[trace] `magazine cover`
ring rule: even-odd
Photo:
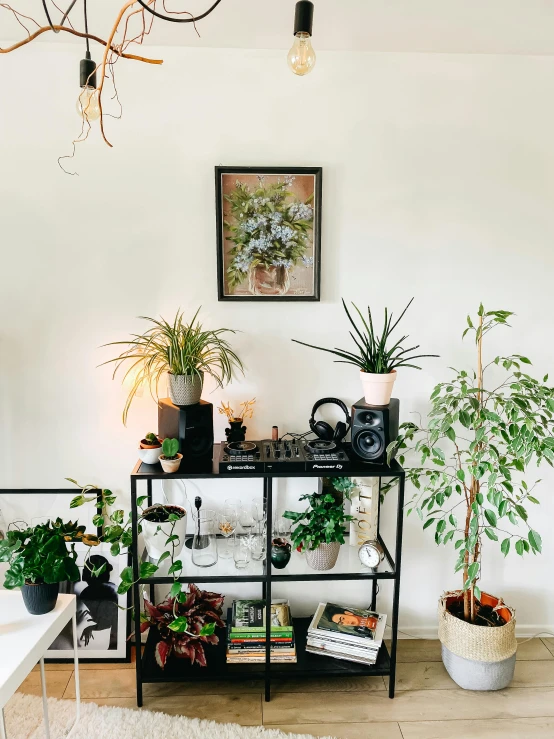
[[[319,631],[327,631],[342,637],[353,638],[357,640],[364,639],[371,641],[382,641],[385,626],[386,616],[368,610],[352,608],[330,603],[320,603],[310,627]]]
[[[264,600],[238,600],[233,603],[233,624],[234,628],[253,629],[261,628],[265,626],[265,621],[266,605]],[[272,628],[279,627],[290,627],[291,623],[290,608],[287,601],[283,600],[275,601],[274,599],[271,606],[271,624]]]

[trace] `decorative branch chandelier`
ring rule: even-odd
[[[115,65],[121,59],[132,60],[152,64],[161,65],[164,61],[129,53],[128,49],[131,44],[142,45],[150,33],[155,19],[176,23],[192,23],[197,33],[196,24],[212,13],[222,1],[217,0],[204,12],[196,16],[188,11],[170,10],[166,9],[166,0],[126,0],[119,8],[107,37],[103,39],[89,31],[87,7],[87,0],[81,0],[83,11],[83,30],[78,30],[73,23],[75,15],[74,8],[79,0],[72,0],[67,10],[63,12],[59,25],[53,22],[49,3],[61,12],[54,0],[41,0],[47,23],[43,25],[31,17],[20,12],[6,2],[0,2],[0,7],[12,13],[19,24],[27,33],[27,37],[6,48],[0,48],[0,54],[9,53],[21,48],[48,32],[67,33],[86,40],[85,56],[80,62],[80,91],[77,101],[77,112],[82,122],[81,131],[73,143],[73,154],[59,159],[62,168],[61,160],[73,157],[75,153],[75,145],[87,139],[93,122],[98,121],[101,135],[106,144],[112,147],[105,130],[105,116],[122,117],[106,113],[103,106],[103,95],[108,78],[114,91],[113,97],[121,107],[115,82]],[[315,63],[315,53],[311,44],[314,3],[305,0],[296,3],[294,27],[294,43],[288,55],[288,64],[295,74],[304,75],[311,71]],[[90,49],[91,40],[103,47],[100,62],[93,61]],[[164,12],[158,12],[160,4]]]

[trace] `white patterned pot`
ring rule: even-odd
[[[513,678],[516,659],[517,643],[515,635],[515,612],[499,599],[485,593],[481,593],[481,603],[497,608],[506,623],[502,626],[489,627],[469,623],[456,617],[449,612],[448,605],[454,601],[463,598],[463,593],[457,591],[443,594],[439,602],[439,638],[441,642],[443,663],[450,677],[463,689],[479,691],[499,690],[508,686]]]
[[[157,560],[160,558],[165,550],[172,551],[171,547],[174,546],[173,555],[176,560],[178,558],[185,543],[186,525],[186,510],[180,506],[171,504],[165,506],[157,504],[144,510],[143,516],[149,516],[158,509],[164,509],[181,516],[180,520],[163,522],[146,520],[148,518],[143,518],[141,522],[142,532],[147,550],[148,554],[152,559]],[[166,546],[166,541],[172,534],[178,536],[180,540],[176,540],[171,544]]]
[[[196,404],[200,401],[203,385],[203,371],[198,375],[175,375],[169,372],[169,393],[171,401],[178,406],[187,406]]]
[[[396,370],[386,374],[377,374],[360,371],[360,377],[363,389],[365,401],[368,405],[385,406],[389,404],[397,374]]]
[[[333,568],[337,561],[340,549],[340,542],[334,542],[332,543],[323,543],[313,550],[308,549],[306,553],[308,565],[313,569],[320,571],[329,570]]]

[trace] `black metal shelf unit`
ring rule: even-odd
[[[258,582],[262,584],[262,595],[267,607],[266,664],[240,665],[226,663],[226,633],[221,629],[219,644],[206,649],[207,667],[192,666],[184,660],[175,660],[167,664],[164,670],[159,669],[154,657],[156,634],[153,629],[149,635],[142,658],[136,660],[137,705],[142,706],[143,683],[259,678],[265,680],[265,700],[270,700],[272,678],[303,678],[327,676],[356,676],[389,675],[389,697],[394,698],[395,686],[402,541],[405,472],[394,459],[389,466],[360,462],[341,473],[333,472],[333,476],[356,477],[378,477],[381,484],[382,478],[398,478],[398,490],[396,525],[396,539],[392,555],[379,533],[378,538],[385,552],[385,560],[375,573],[361,565],[348,569],[338,563],[333,570],[325,572],[303,571],[291,561],[287,567],[291,571],[275,570],[268,559],[260,563],[256,572],[245,573],[217,574],[217,569],[191,574],[184,571],[179,582],[224,583]],[[391,580],[393,584],[393,606],[389,624],[392,630],[390,656],[384,641],[375,665],[369,666],[306,653],[306,638],[310,619],[293,619],[297,653],[297,664],[270,663],[270,608],[273,583],[327,581],[331,580],[371,581],[371,609],[376,609],[377,585],[378,580]],[[152,504],[152,481],[159,479],[233,479],[243,476],[262,480],[265,512],[268,522],[272,521],[273,509],[273,477],[295,477],[317,478],[321,476],[319,472],[280,473],[219,474],[216,461],[211,470],[165,474],[159,465],[151,466],[138,462],[131,474],[131,505],[133,534],[132,557],[134,572],[133,601],[135,605],[135,633],[140,633],[140,591],[142,585],[168,584],[174,582],[172,577],[159,574],[149,578],[139,579],[140,555],[138,549],[138,512],[137,501],[139,484],[145,482],[148,502]],[[266,553],[270,552],[272,527],[268,524]],[[219,459],[219,444],[214,449],[214,461]]]

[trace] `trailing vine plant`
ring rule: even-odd
[[[554,463],[554,388],[547,387],[548,374],[538,381],[521,368],[531,364],[528,358],[519,354],[495,357],[485,365],[483,358],[484,337],[495,328],[506,325],[513,313],[503,310],[485,311],[481,303],[476,322],[468,316],[464,334],[474,335],[477,355],[477,370],[469,372],[452,368],[455,376],[448,382],[440,383],[433,389],[427,428],[410,422],[402,424],[399,438],[388,446],[388,461],[398,453],[400,463],[404,464],[406,451],[412,451],[420,455],[420,466],[409,468],[405,472],[417,490],[407,508],[408,515],[414,510],[423,522],[423,529],[433,528],[437,545],[453,542],[458,555],[454,571],[462,573],[464,619],[474,623],[479,612],[481,564],[483,537],[498,543],[505,557],[513,547],[519,556],[529,552],[536,554],[542,550],[541,536],[528,523],[528,505],[540,503],[533,493],[538,480],[531,484],[522,477],[531,463]]]

